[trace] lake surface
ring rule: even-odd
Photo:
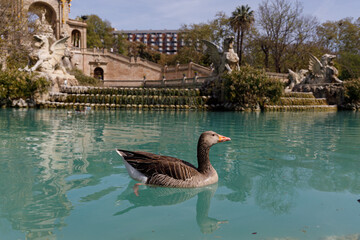
[[[254,113],[170,111],[100,111],[87,114],[70,114],[65,110],[30,110],[0,109],[0,240],[24,239],[37,240],[73,239],[77,240],[120,239],[309,239],[331,240],[336,239],[360,239],[360,173],[360,114],[351,112],[325,113]],[[213,130],[232,139],[232,141],[218,144],[211,148],[210,158],[219,175],[219,184],[197,189],[181,189],[140,187],[138,198],[131,189],[136,182],[130,179],[122,162],[114,149],[140,150],[178,157],[196,165],[196,146],[199,135],[205,130]]]

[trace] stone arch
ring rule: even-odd
[[[28,9],[28,13],[29,23],[34,22],[42,17],[42,10],[46,10],[45,18],[46,20],[51,26],[54,32],[54,35],[57,31],[57,21],[58,17],[56,12],[54,8],[49,4],[45,2],[40,1],[36,1],[31,4]]]
[[[79,48],[81,48],[81,32],[79,30],[75,29],[74,29],[71,34],[71,41],[72,47]]]
[[[94,70],[94,78],[101,80],[104,80],[104,70],[100,67],[96,67]]]

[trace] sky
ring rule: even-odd
[[[101,19],[109,21],[113,27],[119,30],[164,30],[162,29],[174,30],[178,29],[184,24],[203,23],[215,18],[216,13],[221,11],[230,16],[237,6],[247,5],[256,12],[258,5],[264,0],[167,0],[73,0],[70,14],[70,18],[75,18],[78,16],[94,14],[98,15]],[[299,0],[303,6],[303,14],[317,17],[320,22],[324,22],[328,20],[335,21],[348,17],[352,17],[356,19],[360,17],[360,0]]]

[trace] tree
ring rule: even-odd
[[[347,18],[337,21],[328,21],[318,26],[317,31],[317,41],[321,47],[334,54],[337,54],[338,58],[336,61],[339,69],[340,74],[339,75],[341,79],[357,78],[360,77],[360,18],[354,20],[351,18]]]
[[[161,57],[161,54],[145,44],[140,42],[132,42],[127,45],[129,46],[128,55],[135,56],[145,59],[152,62],[158,63]]]
[[[287,71],[285,62],[287,57],[291,56],[296,53],[299,53],[298,48],[311,40],[315,33],[316,27],[318,24],[315,17],[306,17],[302,15],[302,7],[299,2],[292,3],[285,0],[266,0],[259,5],[258,20],[259,30],[262,41],[270,51],[270,53],[274,63],[274,70],[279,73],[283,69]]]
[[[89,15],[87,21],[86,20],[87,26],[87,47],[92,48],[109,48],[113,47],[115,42],[115,38],[112,33],[113,31],[113,27],[112,29],[111,23],[106,20],[102,20],[99,16],[95,15]]]
[[[182,63],[187,63],[190,61],[200,64],[206,65],[210,65],[211,63],[208,58],[208,57],[203,54],[203,47],[200,40],[206,40],[210,41],[219,46],[221,46],[226,36],[233,35],[233,32],[229,24],[229,18],[224,12],[220,12],[216,14],[214,19],[205,23],[194,24],[188,25],[183,25],[180,30],[179,37],[180,42],[183,42],[184,46],[180,48],[176,57],[169,56],[171,57],[166,56],[165,58],[172,61],[167,63],[173,64],[177,62]]]
[[[27,19],[24,9],[22,9],[18,1],[8,0],[0,0],[0,60],[1,70],[4,70],[10,67],[15,68],[22,66],[26,60],[28,50],[27,48],[31,39],[30,35],[26,28],[29,25]],[[16,60],[12,62],[15,65],[13,66],[7,63],[12,60]]]
[[[237,42],[236,40],[237,46],[237,53],[239,57],[239,62],[241,66],[242,60],[243,42],[245,33],[248,31],[251,25],[254,21],[254,11],[250,11],[250,8],[247,4],[246,6],[242,5],[240,8],[240,6],[236,8],[236,9],[232,14],[231,18],[230,19],[230,23],[232,27],[237,34]]]

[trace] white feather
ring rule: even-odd
[[[134,179],[143,183],[146,183],[148,178],[143,174],[133,167],[124,159],[124,156],[123,156],[121,151],[116,150],[116,151],[123,159],[124,164],[127,170],[129,175]]]

